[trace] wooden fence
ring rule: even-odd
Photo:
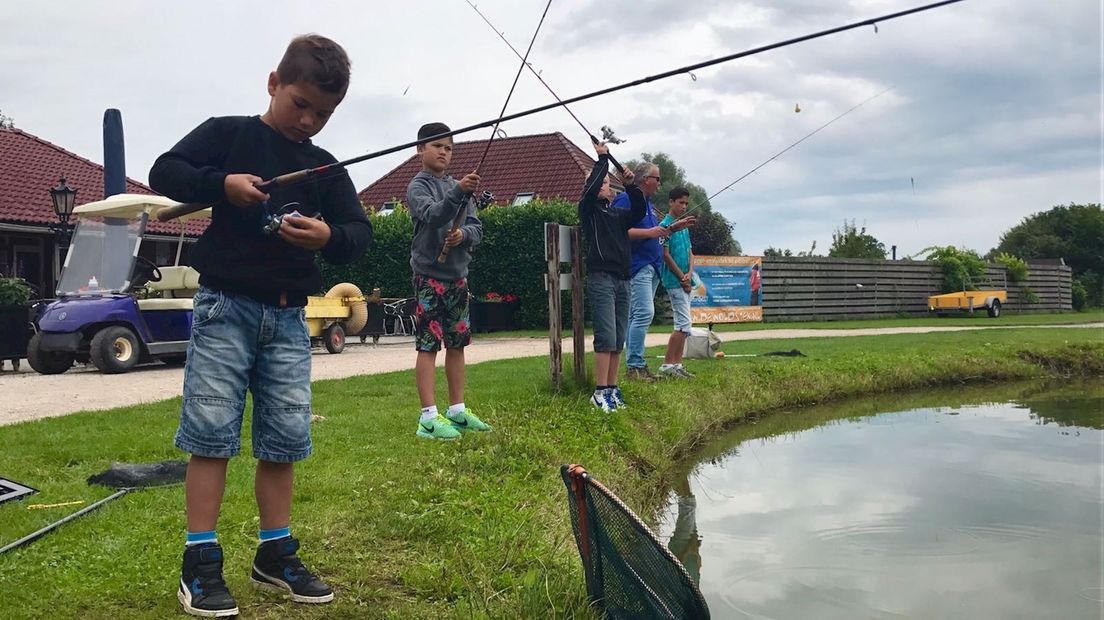
[[[928,314],[927,297],[941,292],[942,274],[937,263],[926,261],[893,261],[852,259],[784,257],[763,259],[762,282],[764,321],[830,320],[923,315]],[[1027,283],[1008,283],[1005,267],[990,263],[988,271],[989,283],[977,283],[979,288],[994,287],[1008,290],[1009,299],[1004,308],[1010,311],[1039,312],[1071,311],[1071,270],[1065,265],[1031,263]],[[1025,289],[1030,289],[1038,298],[1035,303],[1028,303]]]

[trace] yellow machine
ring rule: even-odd
[[[368,320],[368,302],[379,303],[380,291],[377,287],[369,297],[365,297],[359,288],[350,283],[340,283],[331,288],[324,296],[309,296],[305,312],[309,336],[313,339],[321,339],[327,351],[333,354],[341,353],[345,346],[347,334],[357,335],[364,328]]]
[[[928,298],[929,311],[940,315],[950,312],[967,312],[972,315],[977,309],[985,309],[989,317],[995,318],[1000,316],[1002,304],[1007,303],[1007,290],[974,290],[932,296]]]

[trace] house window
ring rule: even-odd
[[[383,203],[379,208],[376,213],[378,215],[388,215],[394,212],[397,207],[399,203],[396,201],[389,201]]]
[[[516,206],[526,204],[534,200],[535,196],[535,192],[519,192],[515,197],[512,203],[512,206]]]

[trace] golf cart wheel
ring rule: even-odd
[[[119,326],[111,326],[100,331],[92,338],[90,350],[91,359],[96,368],[106,374],[114,374],[125,373],[137,364],[141,356],[141,350],[139,341],[136,335],[128,328]]]
[[[346,332],[340,323],[333,323],[324,331],[324,339],[325,347],[330,354],[338,354],[342,352],[345,347],[346,341]]]
[[[999,318],[1001,311],[1001,304],[999,300],[994,299],[987,309],[988,316],[992,318]]]
[[[58,351],[42,351],[41,346],[42,332],[34,334],[28,344],[27,359],[32,369],[41,374],[50,375],[63,373],[73,365],[75,356],[72,352]]]

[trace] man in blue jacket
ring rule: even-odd
[[[659,378],[649,370],[644,357],[645,339],[654,315],[654,298],[661,280],[660,271],[663,264],[663,250],[659,240],[694,224],[695,218],[691,216],[675,222],[668,228],[659,226],[653,199],[661,183],[660,170],[655,164],[645,161],[637,165],[634,170],[636,182],[646,198],[648,208],[643,218],[628,230],[631,247],[632,258],[630,270],[630,310],[626,346],[627,378],[654,381]],[[623,192],[613,201],[612,206],[625,209],[630,208],[628,196]]]

